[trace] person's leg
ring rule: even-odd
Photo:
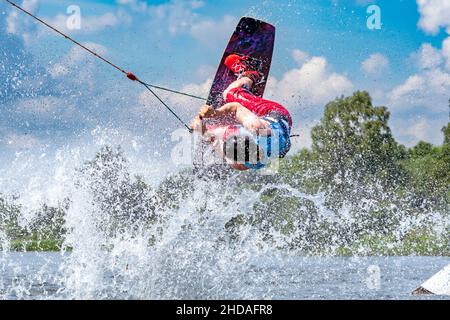
[[[260,104],[261,98],[256,96],[250,92],[251,87],[254,82],[251,78],[247,77],[243,77],[235,81],[224,91],[223,95],[225,103],[235,102],[239,103],[246,108],[252,112],[256,112],[255,108]]]
[[[232,82],[223,93],[224,102],[237,102],[239,103],[251,111],[254,111],[254,108],[258,103],[261,98],[254,95],[251,91],[253,85],[259,83],[261,80],[262,74],[256,70],[252,70],[250,65],[247,62],[248,57],[242,56],[235,54],[231,54],[225,59],[224,63],[238,78],[237,80]]]

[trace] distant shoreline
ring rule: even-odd
[[[434,242],[429,239],[414,239],[410,238],[407,242],[401,243],[401,246],[397,243],[380,241],[371,243],[370,249],[365,252],[359,251],[356,243],[354,247],[350,246],[342,246],[331,251],[304,252],[295,249],[287,251],[292,252],[298,251],[299,255],[312,256],[335,256],[348,257],[357,256],[361,257],[370,256],[383,256],[387,257],[396,256],[425,256],[450,257],[450,249],[445,243],[438,241]],[[73,249],[69,247],[63,247],[63,241],[50,239],[40,240],[32,240],[26,239],[24,240],[14,240],[10,242],[9,249],[10,252],[61,252],[59,251],[69,252]]]

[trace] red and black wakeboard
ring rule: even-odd
[[[262,97],[265,90],[271,64],[275,39],[275,27],[269,23],[249,17],[243,17],[239,22],[228,43],[222,57],[217,71],[207,100],[207,104],[215,108],[219,108],[225,103],[222,95],[224,91],[233,81],[237,80],[237,76],[230,71],[224,64],[226,57],[232,53],[250,56],[257,65],[259,70],[263,76],[263,81],[253,86],[252,93],[257,96]],[[204,151],[205,147],[204,143],[200,143],[200,148],[194,157],[194,167],[196,172],[202,167],[205,169],[211,169],[215,172],[220,171],[215,169],[228,167],[225,165],[214,165],[206,164]]]
[[[270,69],[272,59],[275,37],[275,27],[272,25],[263,21],[248,17],[243,17],[239,22],[229,41],[221,60],[217,71],[208,97],[207,104],[217,108],[224,104],[222,96],[223,91],[237,78],[224,64],[226,57],[233,53],[250,56],[253,60],[257,62],[259,66],[259,70],[263,75],[263,81],[252,88],[252,92],[257,96],[262,97],[264,93]]]

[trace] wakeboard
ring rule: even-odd
[[[221,59],[210,90],[207,100],[207,104],[215,108],[218,108],[225,104],[222,94],[225,90],[233,81],[237,80],[237,76],[230,71],[224,64],[225,58],[232,54],[246,55],[250,57],[256,69],[263,75],[262,81],[252,87],[252,93],[257,96],[262,97],[265,90],[271,65],[275,39],[275,27],[269,23],[249,17],[242,17],[232,35],[226,47]],[[194,159],[194,166],[196,173],[201,167],[203,174],[209,170],[216,173],[228,170],[228,166],[215,164],[211,166],[210,159],[206,159],[205,149],[206,147],[204,143],[200,143],[196,148]]]
[[[227,45],[221,60],[212,84],[208,98],[207,104],[217,108],[224,104],[222,94],[227,87],[238,78],[224,64],[226,57],[233,53],[241,55],[247,55],[251,57],[256,67],[263,75],[263,81],[256,85],[252,89],[252,93],[257,96],[262,97],[264,93],[270,69],[274,47],[275,35],[275,27],[269,23],[249,17],[243,17],[239,22]]]

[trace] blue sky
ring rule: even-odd
[[[294,116],[294,130],[303,136],[296,142],[297,147],[310,145],[309,130],[320,118],[325,104],[337,96],[359,90],[369,90],[376,105],[386,105],[392,113],[390,125],[398,141],[410,146],[423,139],[439,145],[442,141],[441,127],[448,122],[448,103],[450,91],[450,5],[443,0],[373,0],[250,1],[240,0],[217,1],[187,0],[157,1],[123,0],[113,1],[17,0],[35,13],[149,82],[206,96],[213,75],[228,39],[240,17],[248,15],[272,22],[277,28],[276,44],[267,96],[285,104]],[[16,159],[18,154],[38,154],[91,143],[93,149],[103,142],[119,143],[139,153],[147,159],[159,156],[162,160],[173,146],[170,134],[180,126],[154,99],[109,66],[81,52],[61,37],[36,24],[30,18],[0,1],[0,78],[7,80],[0,84],[0,159],[4,164]],[[188,121],[199,106],[197,101],[164,94],[164,98]],[[81,30],[66,30],[67,15],[66,10],[69,5],[78,5],[81,10]],[[372,3],[380,7],[382,26],[380,30],[368,30],[366,8]]]

